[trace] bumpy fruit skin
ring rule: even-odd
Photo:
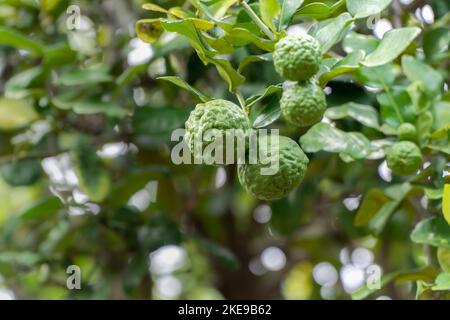
[[[387,154],[387,163],[389,168],[395,173],[402,175],[407,175],[414,174],[420,167],[423,159],[419,147],[415,143],[408,141],[403,141],[395,143],[388,151]]]
[[[399,139],[399,140],[404,141],[415,141],[417,137],[417,131],[414,125],[413,125],[409,123],[405,123],[401,125],[400,126],[397,131]]]
[[[284,91],[280,103],[281,110],[284,117],[287,121],[297,126],[301,127],[313,125],[321,120],[326,109],[326,99],[322,89],[312,81],[297,83]]]
[[[202,141],[202,150],[213,141],[202,139],[209,130],[218,130],[221,132],[225,143],[225,134],[226,130],[235,129],[241,129],[245,131],[251,128],[251,125],[248,117],[242,109],[232,102],[220,99],[216,99],[205,103],[198,104],[192,112],[185,124],[186,133],[184,138],[191,151],[194,152],[194,140]]]
[[[275,69],[283,78],[294,81],[304,81],[309,79],[318,72],[320,65],[322,55],[320,45],[316,39],[308,35],[289,35],[278,41],[273,52],[273,58]]]
[[[279,136],[279,140],[269,138],[265,140],[258,139],[259,148],[263,148],[263,154],[267,155],[263,161],[259,161],[255,164],[246,163],[238,165],[238,173],[239,181],[248,192],[258,199],[263,200],[276,200],[286,196],[303,180],[309,161],[307,157],[296,142],[287,137]],[[278,160],[278,169],[276,173],[272,175],[262,175],[261,169],[270,167],[271,160]],[[274,142],[278,154],[270,152]]]

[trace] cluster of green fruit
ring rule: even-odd
[[[414,125],[407,123],[403,123],[398,129],[398,137],[400,141],[391,146],[386,153],[388,166],[394,173],[402,175],[408,175],[416,173],[420,168],[423,160],[420,148],[419,148],[415,142],[417,139],[417,131]]]
[[[318,86],[313,78],[318,71],[321,63],[322,55],[320,45],[316,39],[308,35],[289,35],[277,42],[273,56],[274,65],[276,70],[283,78],[296,82],[284,91],[280,103],[280,105],[283,116],[287,122],[300,127],[310,126],[320,121],[324,114],[326,107],[326,99],[322,89]]]
[[[256,135],[257,150],[259,155],[263,155],[264,159],[259,158],[254,164],[247,161],[238,164],[238,175],[241,183],[247,191],[255,197],[262,200],[274,200],[282,198],[292,191],[301,181],[304,177],[309,160],[296,142],[287,137],[279,136],[266,136]],[[185,139],[192,153],[197,152],[196,141],[202,141],[202,150],[215,139],[205,139],[205,132],[215,132],[209,137],[216,137],[222,135],[224,144],[216,149],[224,151],[226,147],[226,135],[235,130],[241,130],[247,133],[245,146],[249,148],[250,139],[248,139],[251,127],[247,114],[237,105],[229,101],[218,99],[204,103],[198,104],[191,114],[185,125],[186,130]],[[264,170],[267,164],[277,162],[277,169],[273,174],[265,175]]]
[[[318,122],[322,119],[326,106],[326,101],[323,91],[312,79],[319,69],[321,61],[321,52],[319,43],[312,37],[307,35],[301,36],[289,35],[277,42],[273,55],[275,69],[283,77],[292,81],[296,81],[296,84],[284,90],[280,104],[284,118],[289,122],[298,126],[308,126]],[[239,181],[247,191],[255,197],[262,200],[276,200],[284,197],[297,187],[303,179],[309,162],[307,157],[297,143],[288,137],[279,136],[274,139],[270,137],[257,139],[259,154],[265,154],[265,159],[254,164],[250,163],[238,164],[238,173]],[[214,100],[209,102],[198,104],[185,124],[186,132],[185,139],[191,150],[194,151],[194,140],[201,139],[203,134],[209,130],[214,130],[226,137],[226,130],[251,130],[251,125],[247,115],[240,107],[231,102],[223,100]],[[267,163],[271,163],[274,161],[278,163],[277,170],[274,174],[264,175],[262,170]],[[225,146],[221,149],[225,151]]]

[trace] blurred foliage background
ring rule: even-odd
[[[450,272],[448,225],[441,226],[448,245],[438,247],[411,241],[410,234],[415,224],[422,219],[441,214],[443,175],[448,158],[443,154],[428,157],[429,169],[405,187],[404,180],[391,174],[382,159],[345,162],[336,155],[323,152],[309,154],[311,161],[305,180],[288,198],[271,203],[257,202],[240,187],[233,167],[215,167],[173,164],[170,157],[172,130],[180,128],[199,99],[169,83],[155,79],[162,75],[177,75],[209,96],[236,101],[214,67],[201,62],[186,39],[173,33],[165,33],[151,46],[138,39],[135,32],[135,22],[150,15],[141,8],[144,1],[0,0],[0,298],[33,299],[211,299],[234,298],[273,299],[348,299],[373,274],[383,273],[381,290],[360,292],[360,297],[403,299],[416,297],[435,299],[448,298],[446,291],[431,290],[427,283],[432,283],[441,269]],[[375,39],[391,28],[406,25],[419,26],[431,34],[425,48],[429,64],[438,69],[448,84],[449,3],[443,0],[423,1],[397,1],[384,11],[375,28]],[[344,76],[330,81],[326,89],[329,108],[351,101],[380,107],[376,92]],[[242,94],[247,97],[283,80],[274,71],[272,63],[257,63],[246,66]],[[370,210],[392,200],[394,208],[374,226],[355,226],[354,219],[368,190],[372,195],[363,208]],[[67,269],[70,265],[80,266],[82,290],[67,290]],[[261,50],[250,44],[226,56],[236,66],[247,54],[259,54]],[[351,119],[338,122],[341,129],[377,136],[372,130]],[[297,140],[303,134],[280,119],[271,125]],[[82,16],[80,30],[68,30],[74,11],[67,11],[70,5],[78,5]],[[444,125],[449,118],[449,100],[447,86],[439,119]],[[259,101],[254,110],[277,106],[278,95]],[[156,4],[166,8],[178,6],[190,7],[189,2],[157,0]],[[312,23],[307,17],[294,17],[294,28],[305,28]],[[362,22],[354,27],[362,34],[374,34]],[[336,45],[336,52],[344,53],[342,45]],[[370,84],[370,75],[359,74]],[[331,6],[337,1],[320,1]]]

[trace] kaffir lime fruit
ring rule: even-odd
[[[324,114],[326,107],[326,99],[322,89],[312,81],[298,83],[287,89],[283,92],[280,104],[281,109],[284,117],[288,122],[300,127],[313,125],[321,120]]]
[[[423,159],[422,158],[421,150],[419,148],[415,143],[408,141],[402,141],[394,144],[387,152],[387,163],[389,168],[395,173],[402,175],[407,175],[414,174],[420,167]]]
[[[204,103],[198,104],[192,112],[185,124],[186,133],[184,138],[190,149],[193,154],[198,152],[202,153],[206,147],[214,142],[216,137],[221,136],[223,143],[221,147],[221,151],[225,159],[226,148],[225,150],[227,135],[231,134],[235,131],[240,131],[246,133],[251,126],[248,116],[239,106],[229,101],[218,99]]]
[[[304,81],[309,79],[318,72],[320,65],[322,55],[320,45],[316,39],[308,35],[288,35],[276,43],[273,58],[275,69],[283,78],[294,81]]]
[[[399,139],[399,140],[404,141],[415,141],[417,137],[417,131],[414,125],[413,125],[409,123],[405,123],[401,124],[397,131]]]
[[[247,191],[255,197],[262,200],[274,200],[282,198],[289,194],[302,180],[305,174],[309,160],[297,143],[288,137],[278,136],[269,136],[265,139],[260,136],[258,139],[259,157],[255,164],[249,163],[238,165],[238,171],[239,181]]]

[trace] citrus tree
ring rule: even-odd
[[[443,1],[349,0],[330,1],[298,0],[242,0],[111,1],[91,1],[0,1],[0,231],[0,288],[18,298],[212,298],[360,299],[380,297],[430,299],[449,299],[450,281],[450,196],[449,163],[450,97],[448,92],[450,35],[448,5]],[[275,175],[261,175],[259,165],[232,163],[224,166],[174,162],[174,132],[185,127],[185,141],[193,152],[194,139],[206,128],[223,133],[227,129],[278,129],[281,137],[276,146],[280,169]],[[72,290],[67,282],[72,270],[80,271],[79,287]]]

